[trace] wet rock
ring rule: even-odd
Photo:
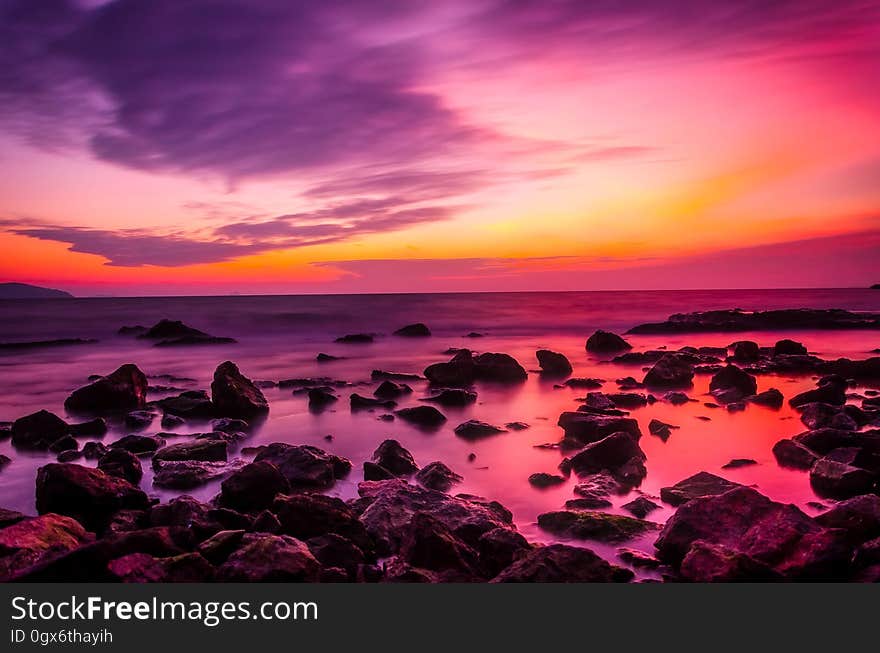
[[[293,537],[283,535],[247,534],[242,537],[241,547],[232,553],[216,572],[218,580],[229,582],[317,582],[320,575],[320,564],[310,551],[305,543]]]
[[[536,351],[536,356],[543,375],[562,377],[572,374],[573,369],[569,361],[563,354],[544,349]]]
[[[467,440],[475,440],[495,435],[506,432],[503,428],[496,426],[477,420],[468,420],[455,427],[454,432],[457,436]]]
[[[767,565],[745,554],[726,546],[697,540],[691,547],[681,564],[679,572],[681,578],[686,581],[703,583],[714,582],[748,582],[781,580],[782,576]]]
[[[655,569],[660,567],[663,564],[653,556],[637,549],[625,548],[618,548],[617,553],[619,558],[634,567],[640,568]]]
[[[474,371],[476,380],[504,383],[515,383],[525,381],[527,377],[526,371],[513,357],[503,353],[484,353],[474,357]]]
[[[124,423],[126,427],[135,430],[142,430],[150,426],[155,418],[155,414],[146,410],[131,411],[124,417]]]
[[[578,484],[574,487],[573,492],[584,500],[597,504],[589,507],[598,508],[611,506],[611,502],[607,499],[613,494],[621,494],[627,491],[627,487],[623,485],[609,473],[605,472],[601,472],[580,477]]]
[[[365,481],[375,481],[392,479],[398,477],[380,465],[367,460],[363,464],[363,477]]]
[[[383,399],[396,399],[408,394],[412,393],[412,388],[405,384],[399,384],[389,380],[386,380],[381,383],[374,392],[374,396]]]
[[[711,379],[709,387],[711,393],[721,401],[719,396],[720,392],[728,392],[725,396],[729,400],[721,402],[737,401],[747,396],[754,395],[757,391],[757,382],[755,377],[732,364],[729,364],[714,375]]]
[[[470,386],[476,378],[475,363],[472,353],[468,350],[462,350],[454,355],[450,362],[436,363],[428,366],[424,371],[424,375],[432,385],[441,386]]]
[[[262,393],[251,380],[241,374],[237,366],[229,361],[220,364],[215,371],[211,387],[212,400],[218,416],[237,418],[248,420],[267,413],[269,409],[268,403]]]
[[[675,514],[668,520],[655,545],[661,560],[676,565],[680,564],[696,542],[702,540],[710,544],[724,546],[755,559],[787,578],[798,579],[834,578],[845,572],[851,556],[851,548],[841,539],[841,531],[824,528],[793,505],[774,502],[751,488],[738,487],[723,494],[694,499],[680,506]]]
[[[657,524],[634,518],[625,516],[593,511],[578,511],[564,510],[545,513],[538,516],[538,525],[542,529],[559,536],[581,539],[591,539],[604,542],[620,542],[625,541],[651,530],[660,529]]]
[[[291,445],[284,443],[273,443],[262,449],[255,458],[255,462],[264,461],[271,463],[286,477],[292,488],[306,488],[323,489],[332,487],[337,479],[345,476],[351,471],[351,462],[344,458],[330,454],[316,447],[305,445]]]
[[[432,406],[417,406],[400,409],[395,411],[395,415],[406,422],[425,428],[437,428],[447,421],[447,418],[438,410]]]
[[[269,509],[264,509],[258,513],[254,520],[251,530],[254,532],[260,532],[276,534],[281,530],[281,524],[277,517]]]
[[[477,541],[476,550],[478,554],[480,568],[484,570],[488,577],[493,577],[522,557],[532,550],[533,548],[522,535],[515,531],[505,528],[498,528],[484,533]]]
[[[822,456],[835,449],[843,447],[853,447],[865,449],[867,453],[880,454],[880,430],[863,431],[859,432],[829,428],[818,428],[795,436],[791,439]]]
[[[760,349],[758,343],[751,341],[739,341],[731,344],[729,348],[733,350],[732,355],[733,359],[742,362],[747,362],[759,360],[760,355]]]
[[[166,414],[185,419],[209,419],[215,416],[217,411],[215,406],[206,392],[202,390],[191,390],[183,392],[176,396],[160,399],[156,403]]]
[[[163,319],[137,337],[144,339],[153,339],[157,340],[168,339],[181,338],[189,336],[207,336],[208,334],[185,324],[181,321]]]
[[[421,401],[436,403],[443,406],[460,407],[475,403],[477,398],[477,393],[468,390],[453,388],[455,389],[444,389],[437,393],[429,397],[422,398]]]
[[[644,519],[647,515],[662,507],[645,497],[639,497],[621,506],[621,508],[629,512],[639,519]]]
[[[373,552],[373,543],[364,525],[350,506],[340,499],[318,494],[292,494],[277,496],[273,504],[272,511],[278,518],[281,524],[281,533],[305,540],[330,533],[334,533],[348,539],[366,553]]]
[[[371,334],[362,333],[358,334],[350,334],[339,337],[335,339],[335,343],[348,344],[368,344],[374,342],[374,336]]]
[[[146,376],[135,364],[125,364],[107,376],[101,377],[93,382],[74,391],[65,401],[64,405],[67,410],[73,412],[96,413],[105,413],[141,409],[145,407],[148,384]]]
[[[324,353],[318,353],[316,357],[316,361],[320,363],[332,362],[335,361],[340,360],[340,357],[335,356]]]
[[[393,332],[393,335],[405,337],[429,337],[432,335],[430,330],[424,323],[415,323],[403,327]]]
[[[632,409],[646,406],[649,403],[646,395],[639,393],[610,393],[608,398],[616,408]]]
[[[563,386],[575,389],[596,389],[601,388],[604,383],[602,379],[578,377],[580,378],[570,378],[561,384]]]
[[[874,494],[866,494],[848,499],[839,503],[826,512],[816,517],[815,521],[824,527],[842,529],[846,531],[848,539],[852,542],[860,544],[880,536],[880,497]]]
[[[425,369],[425,376],[433,385],[453,387],[469,386],[476,380],[503,383],[513,383],[525,381],[527,377],[527,373],[517,361],[507,354],[499,353],[484,353],[474,357],[469,350],[463,350],[458,353],[447,363],[436,363]]]
[[[455,575],[444,580],[465,580],[476,579],[480,574],[478,561],[476,552],[459,538],[441,521],[429,514],[420,512],[415,514],[407,529],[401,542],[400,557],[414,567],[437,572],[451,572]]]
[[[237,342],[234,338],[228,337],[222,337],[206,335],[192,335],[162,340],[153,345],[159,347],[193,346],[206,345],[214,345],[233,344]]]
[[[244,512],[256,512],[271,506],[276,495],[288,493],[290,489],[290,484],[285,476],[271,463],[264,461],[258,461],[249,464],[232,474],[221,483],[221,490],[218,500],[220,505]]]
[[[602,330],[597,330],[587,339],[585,347],[586,351],[593,353],[615,353],[632,349],[632,346],[620,336],[614,333]]]
[[[680,427],[660,421],[656,419],[652,419],[649,423],[648,429],[649,433],[658,437],[665,441],[671,436],[671,431],[674,429],[679,429]]]
[[[562,412],[558,420],[558,425],[563,429],[565,437],[585,444],[598,441],[614,433],[623,432],[630,434],[636,440],[642,436],[638,423],[635,419],[622,417],[597,415],[576,411]]]
[[[69,435],[66,435],[53,442],[49,447],[49,451],[55,453],[74,451],[78,450],[79,445],[76,439]]]
[[[388,380],[397,381],[417,381],[423,379],[418,374],[395,372],[380,370],[371,370],[371,379],[374,381]]]
[[[89,530],[99,532],[105,527],[114,513],[124,509],[146,509],[149,504],[146,494],[125,480],[106,474],[102,471],[70,463],[65,464],[51,463],[38,469],[36,480],[36,509],[41,514],[53,512],[74,518]]]
[[[524,555],[494,578],[491,582],[496,583],[523,582],[531,583],[542,582],[568,583],[573,582],[629,582],[634,576],[630,570],[612,565],[590,550],[561,544],[555,544],[536,548]]]
[[[11,525],[19,522],[27,518],[27,516],[20,512],[4,508],[0,508],[0,529],[4,528]]]
[[[47,450],[51,444],[68,434],[68,426],[66,422],[56,415],[46,410],[41,410],[37,412],[15,420],[11,426],[11,439],[13,446],[23,449]]]
[[[212,506],[201,502],[188,495],[183,495],[174,498],[166,503],[156,505],[151,508],[148,521],[151,526],[169,526],[180,527],[192,530],[209,521],[208,515]]]
[[[837,377],[832,376],[821,378],[816,389],[806,391],[795,396],[789,400],[789,404],[794,407],[799,407],[811,403],[822,403],[842,406],[846,401],[846,381]]]
[[[220,418],[212,421],[211,426],[212,430],[227,433],[234,433],[247,432],[251,426],[245,420],[230,418]]]
[[[154,486],[172,489],[185,490],[194,488],[225,476],[244,466],[244,462],[240,460],[225,462],[212,462],[192,460],[175,460],[158,463],[154,462],[155,473],[153,479]]]
[[[571,467],[579,475],[589,474],[608,470],[619,481],[628,485],[638,485],[647,473],[644,464],[646,456],[639,446],[637,441],[631,434],[623,432],[616,432],[587,446],[571,458]]]
[[[730,460],[727,464],[722,465],[722,469],[736,469],[744,467],[756,465],[758,464],[756,460],[745,458],[736,458]]]
[[[462,476],[454,472],[447,466],[438,460],[430,463],[417,472],[415,478],[424,487],[442,492],[447,492],[455,484],[459,483],[464,480]]]
[[[222,440],[198,439],[192,441],[169,445],[158,450],[153,457],[153,465],[155,469],[162,462],[180,461],[225,462],[227,458],[227,443]]]
[[[783,394],[777,388],[771,388],[748,398],[752,403],[776,409],[781,408],[784,400]]]
[[[743,486],[705,471],[701,471],[669,487],[661,488],[660,495],[663,501],[673,506],[678,506],[692,499],[719,495],[735,488]]]
[[[786,355],[808,355],[808,350],[803,344],[790,339],[783,339],[778,341],[777,341],[773,348],[773,353],[775,356]]]
[[[528,478],[528,481],[532,486],[540,488],[546,488],[562,484],[566,482],[566,478],[563,476],[551,474],[544,472],[532,473]]]
[[[525,430],[530,428],[530,425],[524,422],[518,421],[513,422],[509,422],[505,424],[505,428],[510,431],[520,431]]]
[[[673,315],[665,322],[640,325],[631,329],[628,333],[651,334],[678,333],[772,331],[797,329],[798,330],[851,329],[880,328],[880,315],[851,312],[840,309],[777,309],[764,311],[716,310]]]
[[[360,410],[370,410],[378,408],[386,409],[390,410],[396,407],[397,403],[393,400],[379,399],[369,397],[365,397],[356,393],[352,393],[350,396],[350,406],[353,411]]]
[[[308,390],[308,396],[309,408],[313,410],[321,410],[330,405],[338,401],[338,397],[328,390],[321,388],[312,388]]]
[[[85,422],[68,425],[68,433],[75,437],[103,437],[106,433],[108,429],[105,421],[102,417],[98,417]]]
[[[7,467],[12,461],[12,459],[5,455],[1,454],[0,455],[0,471],[1,471]]]
[[[667,353],[645,374],[643,382],[646,387],[665,388],[691,387],[694,374],[693,367],[688,361],[679,354],[673,353]]]
[[[687,403],[691,401],[690,397],[686,393],[679,391],[673,391],[671,392],[667,392],[664,396],[664,400],[673,405],[682,405]]]
[[[122,449],[137,455],[148,455],[154,453],[166,444],[166,440],[159,436],[151,436],[132,434],[123,437],[110,444],[110,449]]]
[[[813,402],[798,406],[801,422],[810,429],[828,428],[853,431],[860,427],[853,418],[843,410],[842,406]]]
[[[573,510],[577,511],[584,510],[593,510],[611,507],[612,505],[611,501],[604,497],[591,495],[567,500],[563,506],[567,510]]]
[[[590,409],[581,411],[582,412],[600,413],[602,411],[608,411],[614,408],[614,404],[608,395],[602,392],[589,392],[584,398],[584,409]]]
[[[328,533],[323,535],[309,538],[306,543],[314,556],[324,566],[344,569],[350,579],[356,575],[358,567],[367,561],[363,551],[350,540],[335,533]]]
[[[137,457],[133,454],[123,449],[112,449],[98,460],[97,468],[109,475],[124,479],[134,485],[138,485],[143,476],[141,464]]]
[[[88,442],[83,445],[82,452],[83,456],[88,460],[96,460],[100,458],[108,452],[108,448],[100,442]]]
[[[406,449],[397,441],[392,439],[389,439],[382,442],[372,455],[372,461],[394,476],[407,476],[416,473],[419,469],[411,453]],[[366,479],[369,480],[379,480],[377,479]]]
[[[178,416],[171,414],[163,414],[160,424],[162,429],[168,430],[178,428],[185,424],[185,420]]]
[[[810,485],[819,496],[841,499],[868,493],[875,488],[878,478],[877,474],[857,466],[858,460],[861,450],[854,447],[845,447],[833,450],[823,457],[816,461],[810,471]]]
[[[75,549],[92,540],[93,536],[84,529],[82,525],[72,518],[56,514],[46,514],[38,517],[23,519],[5,525],[0,531],[0,581],[7,581],[21,571]]]

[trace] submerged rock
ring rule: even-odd
[[[392,439],[389,439],[382,442],[372,455],[372,461],[386,470],[393,476],[405,476],[413,474],[419,469],[411,453],[406,449],[397,441]]]
[[[449,362],[430,365],[424,371],[425,376],[433,385],[453,387],[469,386],[476,380],[503,383],[513,383],[525,381],[527,377],[525,369],[514,359],[510,356],[502,353],[485,353],[475,356],[468,350],[461,350]]]
[[[436,403],[443,406],[460,407],[475,403],[477,399],[477,392],[454,388],[452,389],[444,389],[436,394],[421,399],[421,401]]]
[[[506,432],[503,428],[477,420],[468,420],[455,427],[454,432],[458,437],[469,440],[475,440],[495,435]]]
[[[429,337],[432,335],[430,330],[424,323],[415,323],[403,327],[393,332],[393,335],[405,337]]]
[[[284,443],[273,443],[263,448],[255,458],[255,462],[264,461],[271,463],[283,474],[293,488],[309,488],[322,489],[332,487],[337,479],[345,476],[351,471],[351,462],[344,458],[330,454],[310,445],[291,445]]]
[[[133,454],[126,450],[117,448],[109,451],[98,460],[97,468],[109,475],[124,479],[134,485],[138,485],[143,476],[143,471],[139,459]]]
[[[577,411],[562,412],[558,420],[558,424],[563,430],[566,438],[570,438],[578,442],[585,444],[597,441],[614,433],[623,432],[630,434],[634,439],[638,439],[642,436],[638,423],[635,419],[623,417],[598,415]]]
[[[388,399],[380,399],[369,397],[365,397],[356,393],[352,393],[350,396],[350,406],[353,411],[360,410],[369,410],[377,408],[387,409],[391,409],[395,408],[397,404],[395,401]]]
[[[153,457],[153,465],[156,469],[160,463],[172,461],[226,462],[227,458],[227,444],[224,440],[202,439],[197,439],[192,441],[169,445],[158,450]]]
[[[206,392],[202,390],[190,390],[183,392],[176,396],[168,397],[159,400],[155,403],[167,414],[187,419],[209,419],[215,416],[216,412],[215,406]]]
[[[621,506],[621,507],[640,519],[644,519],[647,515],[656,510],[662,507],[645,497],[639,497]]]
[[[771,388],[748,398],[752,403],[776,409],[780,409],[783,404],[784,398],[782,392],[775,388]]]
[[[536,356],[542,373],[548,376],[566,376],[571,374],[573,369],[567,358],[563,354],[544,349],[536,351]]]
[[[773,348],[773,353],[775,356],[784,355],[808,355],[808,350],[803,344],[790,339],[783,339],[776,342]]]
[[[614,333],[602,330],[597,330],[587,339],[585,347],[586,351],[596,353],[615,353],[632,349],[632,346],[620,336]]]
[[[158,340],[180,338],[191,336],[208,336],[208,334],[202,331],[189,326],[180,321],[167,319],[163,319],[142,333],[138,337],[142,339],[154,339]]]
[[[215,371],[211,387],[212,402],[216,408],[217,416],[237,418],[248,420],[266,414],[269,409],[268,403],[261,391],[251,380],[241,374],[237,366],[229,360],[220,364]]]
[[[629,582],[634,576],[630,570],[612,565],[589,549],[557,544],[548,546],[538,547],[527,553],[495,577],[491,582],[496,583],[523,582],[552,582],[559,583],[582,582]]]
[[[371,334],[361,333],[359,334],[349,334],[336,338],[335,342],[343,344],[366,344],[374,342],[374,336]]]
[[[396,399],[404,395],[412,393],[412,388],[405,384],[399,384],[389,380],[384,380],[377,388],[374,392],[374,396],[383,399]]]
[[[810,485],[820,496],[840,499],[868,493],[874,489],[878,480],[878,474],[860,467],[860,461],[862,450],[856,447],[842,447],[831,451],[823,457],[816,461],[810,471]]]
[[[675,353],[667,353],[647,372],[642,383],[649,387],[670,388],[687,387],[691,386],[694,374],[693,365],[682,355]]]
[[[589,474],[608,470],[618,481],[628,485],[638,485],[647,473],[644,464],[646,456],[639,446],[637,441],[631,434],[623,432],[617,432],[588,445],[581,451],[572,457],[570,461],[572,469],[579,475]]]
[[[64,404],[66,409],[72,412],[100,413],[127,411],[144,408],[146,404],[146,396],[148,385],[147,379],[143,372],[134,364],[125,364],[107,376],[101,377],[91,383],[76,390],[66,399]]]
[[[600,512],[563,510],[541,514],[538,518],[538,524],[542,529],[559,536],[581,539],[590,539],[606,542],[620,542],[625,541],[651,530],[659,530],[659,525],[636,518]]]
[[[152,483],[157,487],[182,490],[194,488],[216,479],[222,478],[244,466],[244,461],[236,460],[228,462],[222,461],[215,462],[191,460],[165,461],[154,465],[155,472]]]
[[[56,441],[67,435],[68,431],[68,424],[55,414],[45,410],[41,410],[16,420],[11,424],[11,440],[14,447],[25,449],[46,450]]]
[[[672,315],[666,322],[645,324],[632,328],[629,333],[648,334],[718,332],[759,331],[767,330],[772,331],[791,329],[801,330],[848,329],[880,329],[880,314],[857,313],[839,309],[804,309],[781,309],[764,311],[718,310]]]
[[[421,427],[428,428],[436,428],[446,422],[447,418],[438,410],[432,406],[416,406],[402,409],[395,411],[395,415],[403,420]]]
[[[418,482],[426,488],[443,492],[448,492],[453,485],[459,483],[464,480],[462,476],[454,472],[447,466],[438,460],[427,465],[416,473],[415,477]]]
[[[661,488],[660,495],[662,500],[670,505],[677,506],[696,498],[719,495],[735,488],[741,487],[741,485],[705,471],[701,471],[669,487]]]
[[[566,478],[563,476],[551,474],[544,472],[532,473],[528,478],[528,481],[532,486],[540,488],[545,488],[562,484],[566,482]]]
[[[779,465],[785,467],[796,469],[807,470],[811,468],[818,458],[817,454],[805,446],[791,439],[784,439],[777,442],[773,447],[772,451]]]
[[[680,427],[660,421],[656,419],[652,419],[649,423],[648,429],[649,433],[658,437],[665,441],[671,436],[671,431],[674,429],[679,429]]]
[[[719,391],[726,391],[728,397],[737,396],[728,400],[736,401],[750,395],[754,395],[757,391],[757,381],[755,377],[732,364],[729,364],[714,375],[711,379],[709,387],[711,393],[715,394]],[[730,391],[734,391],[731,395]]]

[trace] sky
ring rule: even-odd
[[[593,0],[0,0],[0,279],[62,288],[78,295],[126,295],[802,287],[863,287],[880,279],[880,1],[752,0]]]

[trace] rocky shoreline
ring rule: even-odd
[[[148,402],[148,378],[131,362],[72,391],[63,405],[75,423],[43,410],[0,426],[0,438],[9,437],[14,448],[57,457],[36,471],[34,517],[0,508],[0,581],[242,582],[626,582],[635,579],[633,569],[651,569],[664,581],[719,581],[880,580],[880,396],[875,389],[854,396],[853,382],[880,383],[880,358],[824,360],[789,338],[768,346],[738,340],[725,347],[689,347],[637,351],[623,336],[600,330],[586,340],[585,350],[614,364],[644,366],[642,378],[620,377],[617,391],[603,391],[603,380],[571,378],[573,367],[565,355],[544,348],[535,352],[540,376],[587,391],[577,407],[559,415],[560,441],[546,444],[564,454],[557,470],[537,470],[526,480],[538,489],[577,479],[572,500],[536,518],[539,529],[574,542],[599,542],[619,547],[617,564],[580,545],[530,543],[516,528],[511,511],[492,499],[453,492],[463,477],[440,460],[421,465],[396,439],[379,442],[370,460],[352,461],[317,446],[281,442],[246,446],[271,409],[261,387],[229,360],[216,367],[210,390],[186,390]],[[797,410],[805,431],[777,442],[772,451],[780,466],[805,470],[812,488],[832,506],[814,518],[793,505],[775,502],[754,489],[704,471],[662,489],[658,500],[677,509],[664,525],[650,520],[657,497],[639,496],[622,507],[629,515],[608,513],[609,497],[639,488],[652,463],[639,444],[643,434],[631,411],[645,405],[696,401],[689,394],[695,375],[707,375],[713,405],[731,412],[748,410],[751,403],[776,409],[786,402]],[[478,401],[474,383],[518,385],[529,377],[525,366],[506,353],[449,350],[450,359],[428,365],[422,375],[372,370],[372,390],[361,388],[347,396],[351,411],[377,411],[381,420],[398,419],[430,433],[449,421],[444,409]],[[715,311],[671,317],[668,322],[634,328],[631,333],[671,333],[779,329],[800,316],[816,328],[880,328],[880,317],[839,311]],[[226,344],[230,341],[165,319],[153,327],[124,327],[122,334],[176,346]],[[329,378],[274,380],[271,385],[307,395],[313,413],[340,402],[353,384]],[[782,373],[816,376],[815,388],[789,397],[774,387],[759,393],[756,376]],[[452,428],[455,436],[470,442],[529,427],[519,422],[496,425],[470,419]],[[324,494],[358,464],[364,471],[357,498],[347,501]],[[153,469],[153,486],[184,493],[163,503],[141,488],[145,464]],[[414,392],[409,384],[426,379],[430,386],[420,405],[398,408],[398,401]],[[220,493],[203,503],[184,492],[220,479]],[[400,328],[394,338],[431,338],[431,330],[421,322]],[[653,420],[647,428],[651,437],[675,438],[676,425]],[[654,539],[654,556],[623,546],[637,537]],[[352,347],[371,342],[375,334],[349,334],[336,341]],[[130,433],[111,442],[104,441],[110,425],[121,425]],[[167,429],[189,424],[209,429],[184,436]],[[753,464],[749,459],[733,459],[729,468]]]

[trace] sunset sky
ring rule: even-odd
[[[361,0],[0,0],[0,281],[20,281],[94,295],[656,288],[867,287],[880,277],[880,2],[743,1]]]

